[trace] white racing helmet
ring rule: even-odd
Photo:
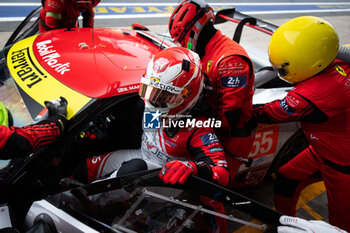
[[[195,104],[198,100],[203,88],[203,77],[200,60],[198,54],[185,48],[179,47],[174,47],[163,50],[159,53],[149,62],[146,73],[142,78],[139,93],[145,101],[147,111],[159,111],[164,116],[171,116],[176,119],[178,115],[186,114]]]

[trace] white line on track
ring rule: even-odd
[[[350,2],[313,2],[291,3],[275,3],[269,2],[271,3],[211,3],[211,5],[216,6],[251,6],[255,5],[260,6],[277,6],[275,5],[284,6],[292,6],[301,5],[305,6],[312,5],[349,5],[350,7]],[[319,10],[287,10],[265,11],[242,11],[242,13],[249,14],[257,15],[276,14],[286,14],[303,13],[342,12],[350,12],[350,9],[321,9]],[[116,15],[96,15],[95,18],[98,19],[120,19],[153,18],[162,18],[169,17],[171,14],[118,14]],[[156,3],[101,3],[97,6],[160,6],[179,5],[176,3]],[[0,3],[0,7],[3,6],[39,6],[41,3],[22,3],[20,2],[12,3]],[[22,21],[25,17],[0,17],[0,22],[17,21]]]
[[[305,13],[315,13],[336,12],[350,12],[350,9],[332,9],[328,10],[299,10],[289,11],[291,10],[285,11],[242,11],[242,13],[246,14],[259,15],[280,14],[284,14]],[[97,15],[96,14],[95,19],[128,19],[147,18],[161,18],[170,17],[171,14],[124,14],[122,15]],[[25,17],[0,17],[0,22],[16,21],[20,21],[24,20]],[[36,18],[31,19],[35,21]]]
[[[264,3],[246,3],[240,2],[242,3],[236,2],[238,3],[210,3],[210,5],[217,6],[255,6],[253,5],[262,6],[274,6],[278,5],[282,6],[287,5],[350,5],[350,3],[348,2],[300,2],[280,3],[276,2]],[[174,6],[179,4],[177,3],[157,3],[151,2],[153,3],[101,3],[97,6]],[[38,3],[17,2],[15,3],[9,2],[7,3],[0,3],[0,6],[38,6],[42,4]]]

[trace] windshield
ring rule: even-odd
[[[217,207],[220,207],[217,201],[180,189],[153,187],[137,188],[134,192],[129,193],[125,190],[121,189],[97,195],[90,197],[94,204],[105,213],[112,213],[109,219],[108,215],[103,216],[99,213],[92,213],[93,217],[108,224],[114,229],[124,232],[207,232],[213,225],[216,217],[231,229],[236,229],[243,225],[249,225],[252,227],[263,230],[268,226],[253,224],[245,220],[244,216],[238,211],[231,208],[226,211],[221,213],[213,209],[210,203],[214,203]]]
[[[99,232],[199,232],[209,232],[216,224],[232,232],[244,226],[250,229],[269,230],[274,229],[274,225],[280,215],[276,212],[256,202],[231,191],[199,178],[193,177],[185,185],[169,186],[162,183],[158,177],[159,170],[142,176],[133,175],[96,182],[92,184],[49,197],[47,200]],[[259,218],[266,218],[262,221],[251,222],[253,216]]]

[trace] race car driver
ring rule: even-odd
[[[212,8],[207,3],[202,0],[186,0],[181,2],[171,15],[168,26],[171,37],[183,47],[186,47],[198,53],[202,61],[202,69],[206,74],[207,79],[206,84],[212,91],[206,91],[206,100],[210,107],[209,116],[214,117],[222,121],[222,127],[216,131],[221,142],[227,153],[238,158],[247,158],[252,146],[254,139],[255,124],[252,118],[252,102],[254,78],[253,65],[246,52],[240,45],[224,35],[213,26],[215,16]],[[227,160],[229,164],[230,174],[234,176],[238,167],[241,163],[237,160],[229,156]]]
[[[182,119],[197,102],[202,92],[203,84],[203,76],[199,56],[195,53],[182,47],[173,47],[162,51],[150,61],[145,75],[141,80],[139,94],[145,101],[144,120],[159,125],[163,123],[155,120],[162,115],[163,121],[168,125],[172,122],[186,121],[182,129],[179,122],[177,126],[163,127],[156,129],[144,129],[141,148],[134,150],[121,150],[95,157],[87,160],[87,171],[88,181],[96,180],[114,172],[111,176],[121,175],[137,171],[163,167],[159,176],[166,183],[184,183],[190,175],[196,175],[223,185],[227,185],[229,181],[229,174],[223,149],[220,143],[211,127],[186,126],[187,122],[186,118]],[[205,121],[206,118],[187,118],[192,121]],[[147,119],[147,115],[152,119]]]
[[[8,111],[0,101],[0,159],[9,159],[31,155],[31,153],[48,144],[55,141],[63,132],[65,128],[67,112],[67,102],[65,98],[61,97],[60,102],[57,106],[52,102],[46,101],[45,104],[49,112],[48,118],[35,124],[26,126],[21,128],[7,125],[11,116],[9,116]]]
[[[145,128],[142,137],[141,149],[131,150],[121,150],[88,159],[81,167],[87,169],[78,169],[73,178],[83,181],[88,182],[108,176],[112,177],[124,175],[143,170],[158,168],[162,168],[159,174],[164,183],[176,184],[175,183],[183,184],[190,176],[194,175],[224,186],[228,185],[230,177],[223,148],[211,126],[221,126],[213,123],[214,119],[192,115],[191,110],[202,94],[204,76],[202,72],[199,56],[195,53],[185,48],[179,47],[173,47],[164,50],[155,56],[148,65],[146,73],[142,78],[139,93],[145,102],[144,127],[153,124],[159,126],[159,129],[149,129]],[[219,230],[216,232],[227,232],[227,225],[225,220],[221,218],[216,218],[208,228]],[[218,212],[223,212],[222,206],[203,197],[202,201]]]
[[[77,27],[77,20],[81,13],[83,19],[83,27],[92,27],[94,23],[94,13],[93,8],[101,1],[99,0],[46,0],[42,0],[43,7],[40,14],[39,32],[43,32],[48,31],[53,29],[64,28],[73,28]]]
[[[284,99],[275,101],[261,106],[254,107],[254,112],[259,122],[272,123],[299,121],[309,142],[310,146],[299,154],[293,159],[279,169],[275,189],[275,201],[276,209],[288,215],[295,216],[295,207],[302,183],[315,173],[320,170],[327,192],[328,198],[329,222],[350,232],[350,204],[348,200],[350,193],[350,79],[350,65],[343,61],[335,59],[339,48],[338,34],[330,23],[318,17],[302,16],[288,21],[278,28],[271,38],[268,50],[270,61],[281,78],[296,85],[289,91]]]

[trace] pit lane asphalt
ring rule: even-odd
[[[297,206],[297,215],[307,219],[328,220],[327,213],[327,198],[323,183],[319,182],[308,187],[304,190]],[[161,33],[167,33],[167,18],[149,18],[145,19],[96,19],[96,27],[127,27],[136,22],[146,25],[150,30]],[[333,25],[339,34],[341,44],[350,44],[350,12],[334,12],[330,13],[305,13],[302,15],[314,15],[323,17]],[[241,189],[240,192],[269,206],[273,207],[272,191],[273,181],[267,179],[263,186]],[[251,29],[245,28],[242,37],[241,41],[245,43],[265,51],[270,37],[256,32]],[[2,48],[9,37],[16,27],[21,22],[0,22],[0,47]],[[259,15],[255,16],[273,24],[280,25],[289,19],[302,14],[285,14]],[[217,25],[225,34],[232,38],[234,30],[233,24],[229,23]],[[234,232],[259,232],[258,230],[247,227],[243,227]],[[120,3],[123,1],[107,0],[103,0],[102,3]],[[177,3],[177,1],[162,1],[162,3]],[[331,2],[329,1],[315,0],[307,2]],[[337,2],[344,2],[349,3],[350,1],[346,0],[337,0]],[[145,3],[151,1],[141,0],[137,3]],[[233,2],[229,0],[222,0],[219,2]],[[11,2],[24,2],[19,0],[14,0]],[[278,0],[268,1],[271,2],[282,2]],[[248,1],[247,2],[263,2],[265,1]],[[0,3],[9,2],[0,0]],[[219,1],[207,1],[210,3]],[[256,220],[251,221],[256,222]]]

